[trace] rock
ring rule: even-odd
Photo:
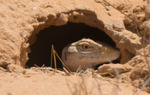
[[[9,64],[7,67],[7,71],[11,72],[20,73],[25,73],[25,69],[20,66],[18,66],[14,64]]]
[[[103,65],[98,68],[97,73],[98,73],[103,76],[108,76],[108,75],[113,77],[121,75],[123,73],[129,72],[133,69],[132,68],[130,65],[124,64],[126,65],[118,64],[105,64]]]

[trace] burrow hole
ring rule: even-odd
[[[101,41],[102,41],[114,47],[115,47],[115,44],[109,36],[105,34],[106,33],[101,30],[100,30],[97,28],[91,27],[85,24],[81,23],[73,23],[69,22],[65,25],[59,26],[51,26],[40,31],[36,36],[37,38],[34,44],[30,45],[31,53],[29,53],[29,60],[27,62],[26,67],[31,67],[35,66],[35,63],[38,66],[42,66],[44,65],[49,67],[50,66],[51,54],[51,45],[53,44],[55,49],[61,58],[61,53],[63,48],[67,45],[71,43],[79,40],[83,38],[90,38],[94,40]],[[57,66],[58,68],[62,68],[62,65],[60,61],[58,59],[57,62]],[[33,37],[29,38],[32,39],[32,38]]]

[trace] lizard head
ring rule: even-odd
[[[119,50],[108,45],[102,42],[96,42],[90,39],[86,39],[84,38],[65,47],[62,52],[62,59],[66,65],[70,70],[75,71],[79,68],[79,69],[84,70],[89,67],[94,67],[99,64],[105,63],[106,62],[110,62],[116,59],[120,56],[120,54]]]

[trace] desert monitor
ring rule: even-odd
[[[102,42],[96,42],[90,39],[86,39],[84,38],[67,46],[63,49],[62,54],[62,59],[63,61],[66,65],[71,71],[75,71],[79,69],[80,70],[84,70],[91,67],[92,68],[96,67],[95,66],[103,63],[112,61],[116,59],[120,56],[120,54],[119,50],[108,45]]]

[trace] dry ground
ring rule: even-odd
[[[128,81],[123,81],[121,77],[113,78],[107,77],[103,77],[94,71],[89,69],[87,71],[78,73],[66,73],[62,71],[57,70],[53,71],[53,69],[44,67],[43,68],[37,67],[29,69],[24,69],[18,66],[10,64],[6,69],[1,68],[0,71],[0,94],[3,95],[150,95],[144,91],[141,91],[144,89],[139,89],[135,87]],[[126,77],[128,76],[124,77],[124,80],[127,80],[128,77]]]

